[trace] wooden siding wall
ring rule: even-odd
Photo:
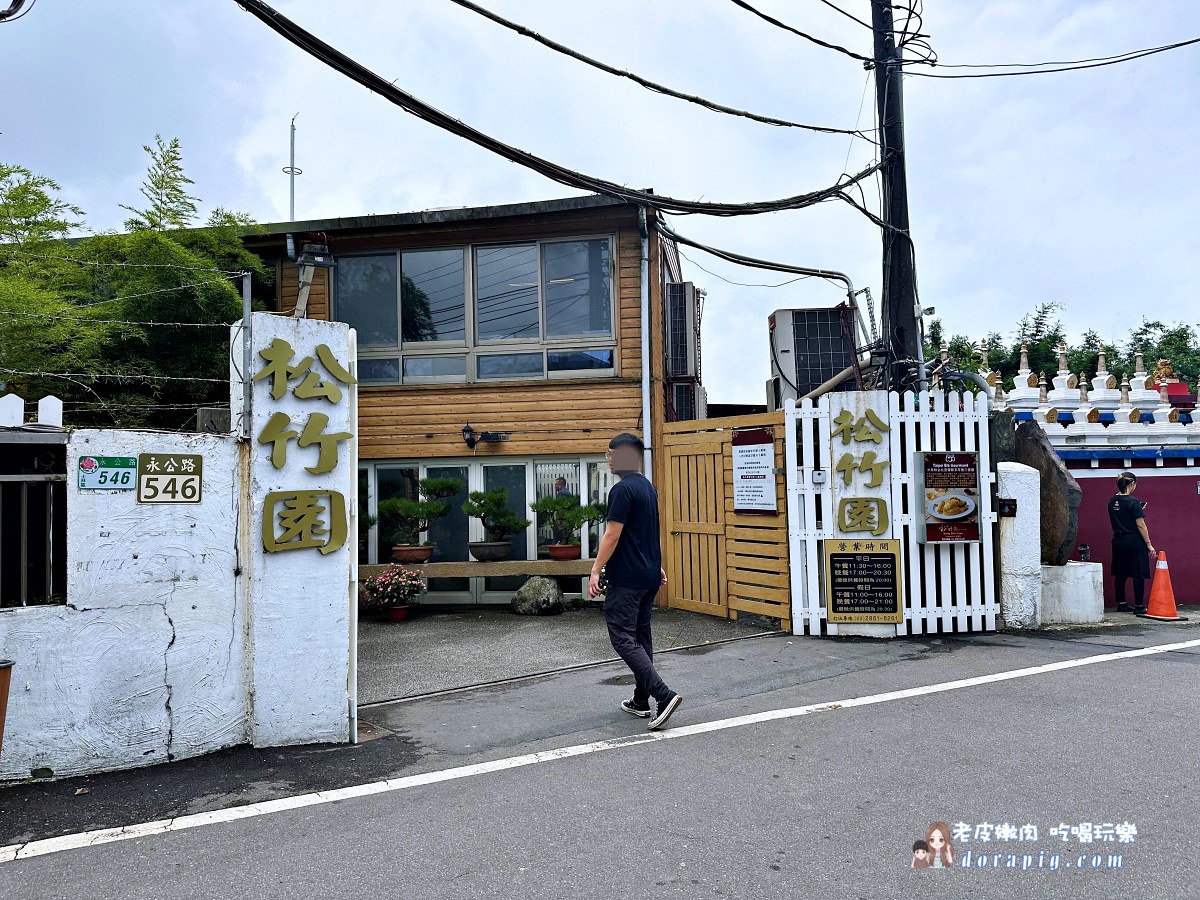
[[[508,441],[478,444],[475,456],[602,453],[613,433],[626,430],[641,434],[641,242],[635,214],[626,209],[602,209],[490,222],[471,221],[354,235],[329,234],[331,250],[335,254],[612,234],[616,235],[615,288],[616,377],[605,379],[558,379],[549,381],[366,387],[359,391],[359,455],[365,459],[460,457],[470,452],[461,438],[461,428],[469,422],[475,431],[512,432]],[[298,290],[298,266],[284,257],[278,266],[278,310],[285,314],[294,311]],[[317,269],[307,308],[308,317],[326,319],[333,315],[329,270]],[[657,402],[651,416],[661,421],[663,405]],[[652,304],[661,294],[651,281]]]
[[[460,432],[467,422],[476,431],[512,432],[509,441],[478,443],[474,455],[481,458],[518,455],[602,453],[613,435],[620,431],[636,431],[640,413],[640,385],[636,382],[614,380],[601,383],[571,381],[484,385],[443,385],[402,388],[364,388],[359,391],[359,453],[365,459],[459,457],[470,454]]]
[[[295,309],[299,291],[299,267],[285,256],[280,263],[277,275],[277,291],[278,311],[285,314],[291,314]],[[330,269],[316,268],[307,306],[307,318],[326,320],[330,318]]]

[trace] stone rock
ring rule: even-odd
[[[1079,508],[1082,497],[1081,488],[1051,444],[1043,429],[1037,422],[1024,421],[1016,429],[1015,461],[1035,468],[1040,474],[1040,518],[1041,562],[1046,565],[1065,566],[1074,550],[1078,529]]]
[[[991,418],[989,428],[991,436],[991,452],[992,460],[997,463],[1015,462],[1015,434],[1014,413],[1006,410],[999,410],[994,412]]]
[[[534,576],[529,578],[513,596],[511,602],[511,608],[514,613],[520,615],[555,615],[564,611],[564,596],[561,588],[555,579],[543,576]]]

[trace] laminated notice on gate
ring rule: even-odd
[[[775,444],[773,432],[767,428],[735,433],[731,440],[734,512],[777,513],[777,480],[775,476]]]

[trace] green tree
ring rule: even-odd
[[[245,250],[241,237],[254,227],[247,216],[218,209],[205,228],[140,228],[128,234],[98,234],[73,243],[45,238],[66,234],[61,225],[47,232],[47,218],[9,216],[0,221],[8,230],[0,254],[0,381],[30,402],[52,393],[67,403],[67,423],[74,425],[186,429],[194,426],[197,407],[228,405],[230,323],[241,316],[240,272],[249,271],[267,284],[274,278],[258,257]],[[13,207],[13,185],[36,184],[47,194],[40,207],[51,209],[53,182],[27,174],[0,186],[0,214]],[[36,238],[44,252],[29,258],[19,248]]]
[[[136,214],[125,222],[127,230],[186,228],[195,220],[199,198],[189,195],[186,186],[195,183],[184,174],[179,138],[175,137],[165,143],[160,135],[155,135],[155,147],[142,146],[152,160],[141,192],[149,202],[149,207],[142,209],[122,204],[121,208]]]
[[[82,225],[82,221],[75,219],[84,215],[82,210],[58,197],[59,185],[48,177],[36,175],[23,166],[0,163],[0,243],[11,245],[20,250],[28,250],[45,242],[65,237],[69,231]]]

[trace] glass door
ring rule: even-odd
[[[427,533],[427,540],[435,542],[436,547],[429,562],[460,562],[469,560],[468,548],[470,521],[461,508],[469,493],[469,468],[465,465],[449,465],[439,466],[427,465],[425,469],[425,478],[451,478],[459,480],[462,485],[458,493],[445,501],[451,506],[448,515],[433,522]],[[440,600],[449,603],[479,602],[471,583],[479,578],[429,578],[427,602]]]
[[[532,519],[532,514],[528,507],[529,497],[529,466],[523,462],[514,464],[483,464],[483,490],[507,489],[507,508],[523,519]],[[496,595],[504,594],[509,596],[523,585],[528,576],[504,576],[480,579],[487,602],[494,602],[505,598]],[[529,559],[530,537],[529,533],[534,527],[530,526],[518,534],[505,538],[513,543],[508,558],[518,560]],[[480,540],[486,539],[477,520],[474,527],[480,528]]]

